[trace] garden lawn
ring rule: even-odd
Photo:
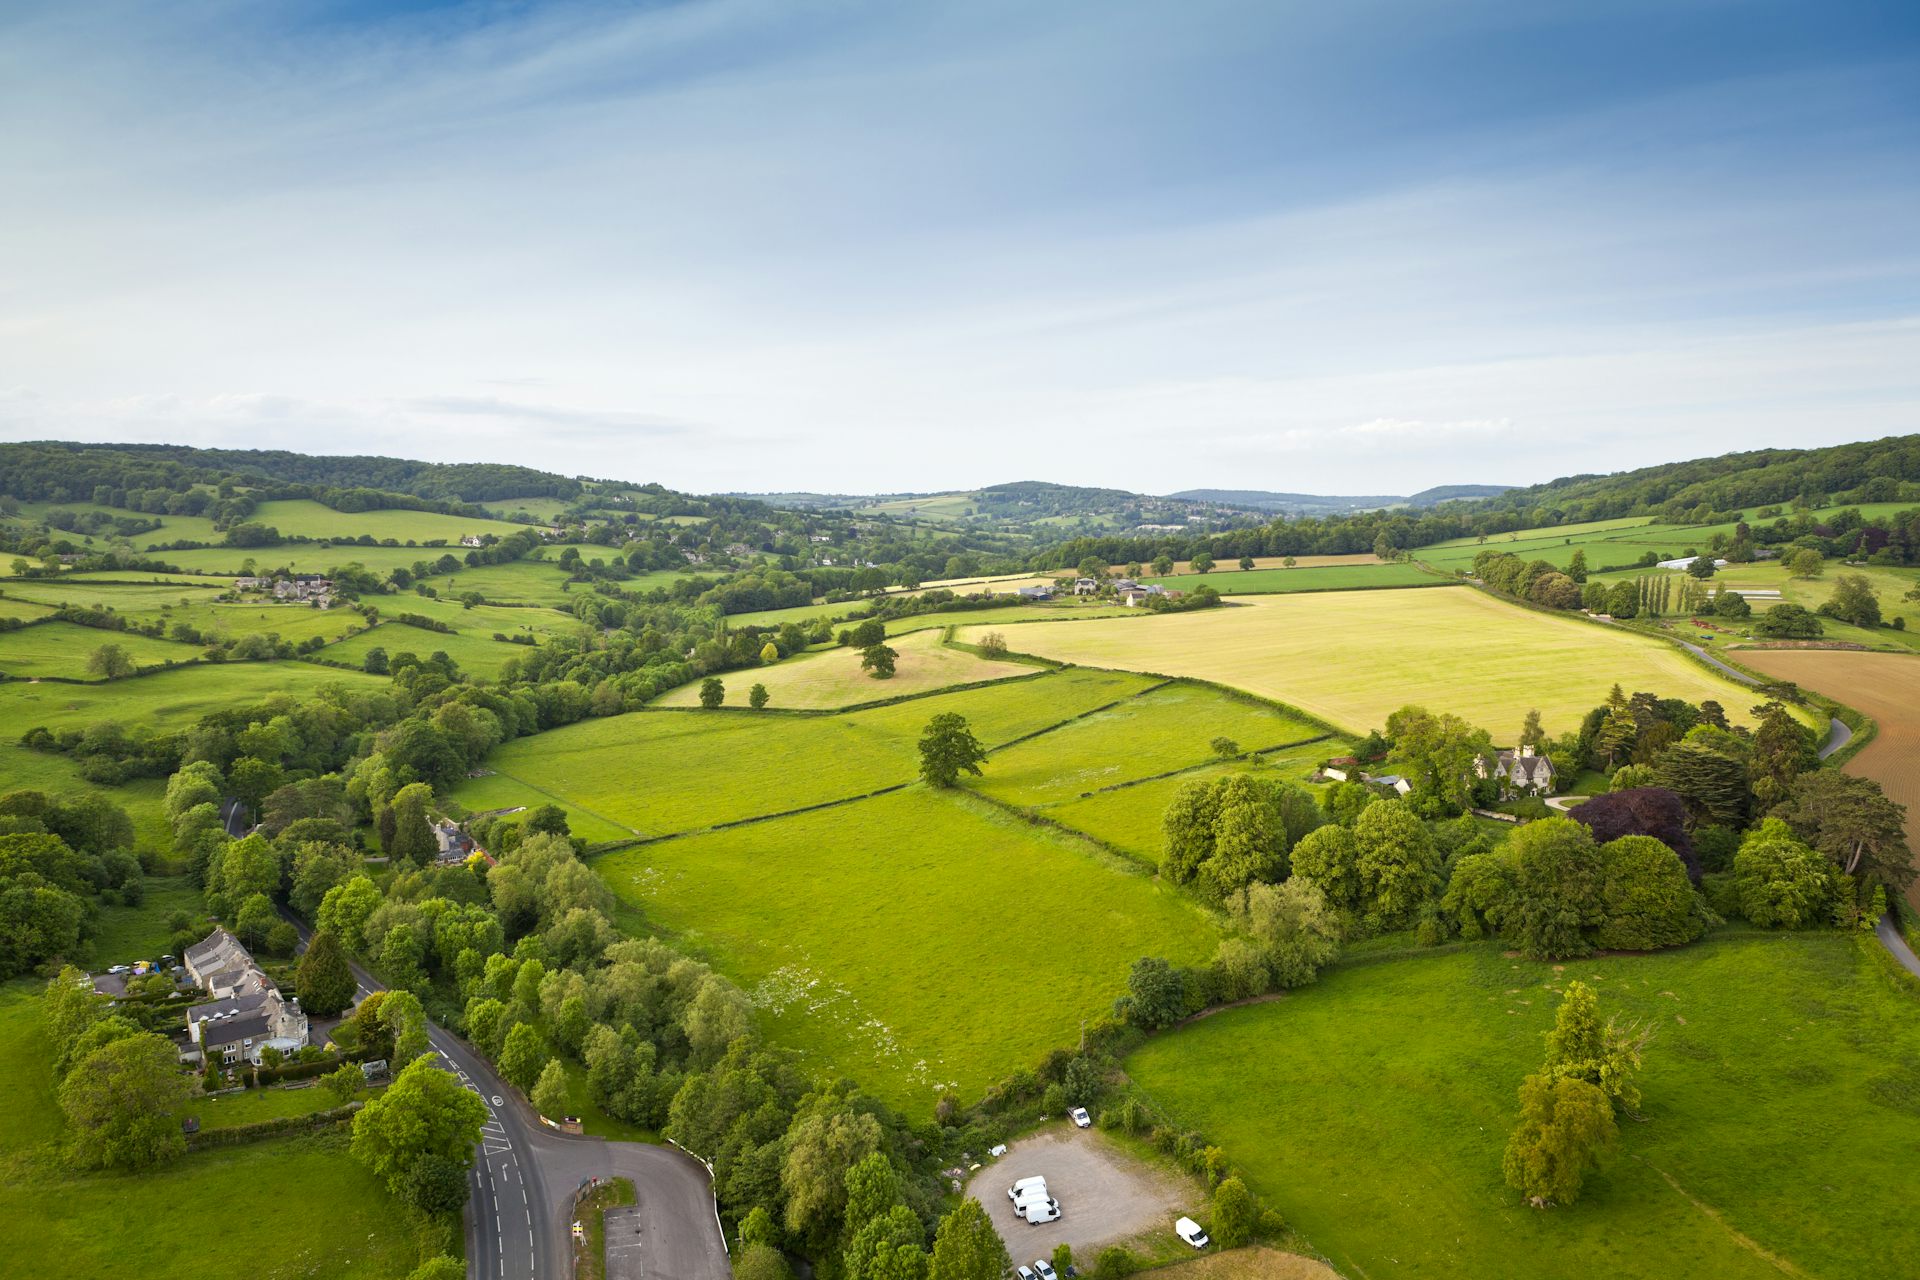
[[[105,644],[118,645],[139,669],[199,661],[203,653],[198,647],[152,638],[136,633],[113,632],[57,620],[0,632],[0,673],[17,678],[55,677],[96,681],[103,679],[87,669],[91,655]]]
[[[990,1083],[1077,1039],[1082,1020],[1106,1013],[1141,954],[1196,962],[1211,954],[1219,934],[1208,916],[1184,897],[1079,839],[1036,828],[967,795],[914,789],[785,819],[658,843],[606,855],[592,865],[621,896],[747,988],[771,1036],[923,1119],[943,1089],[974,1098]]]
[[[1872,938],[1826,933],[1720,937],[1679,951],[1548,965],[1507,958],[1493,945],[1338,969],[1276,1003],[1228,1011],[1151,1041],[1128,1058],[1127,1070],[1153,1100],[1218,1143],[1305,1238],[1346,1274],[1371,1276],[1524,1276],[1532,1280],[1889,1275],[1920,1254],[1920,1229],[1904,1173],[1920,1156],[1920,1002],[1911,985],[1895,986]],[[1539,1064],[1560,991],[1574,977],[1597,988],[1602,1012],[1653,1028],[1643,1078],[1645,1122],[1622,1121],[1622,1151],[1573,1205],[1543,1212],[1526,1207],[1502,1181],[1501,1154],[1517,1113],[1516,1088]],[[1762,1250],[1789,1264],[1775,1270]]]
[[[1325,729],[1261,703],[1202,685],[1183,683],[1164,686],[995,753],[985,776],[972,785],[998,799],[1027,807],[1083,797],[1103,788],[1205,763],[1217,757],[1210,743],[1225,736],[1245,752],[1300,742],[1326,734]]]
[[[1548,733],[1570,732],[1616,681],[1629,692],[1643,690],[1694,701],[1717,699],[1738,719],[1753,702],[1747,690],[1693,663],[1682,651],[1661,641],[1580,619],[1526,609],[1472,589],[1317,593],[1264,597],[1233,606],[1141,619],[1032,624],[1007,637],[1014,650],[1094,666],[1204,678],[1284,701],[1347,730],[1381,726],[1391,712],[1409,703],[1456,713],[1509,742],[1530,709],[1540,709]],[[982,628],[968,627],[958,638],[976,642]]]
[[[895,676],[878,680],[861,667],[863,650],[841,647],[792,656],[774,665],[726,674],[727,705],[744,706],[753,683],[766,685],[772,707],[795,709],[830,709],[960,685],[1036,674],[1031,664],[987,660],[967,650],[944,646],[941,629],[921,630],[889,641],[897,655]],[[655,705],[671,707],[699,706],[700,684],[688,683],[661,695]]]
[[[1215,569],[1205,576],[1192,575],[1145,578],[1143,582],[1189,591],[1204,583],[1224,595],[1240,595],[1314,591],[1446,585],[1453,581],[1413,564],[1373,563],[1349,566],[1256,568],[1249,571]]]
[[[309,1115],[339,1106],[330,1092],[314,1081],[301,1088],[273,1087],[248,1089],[238,1092],[196,1097],[189,1104],[186,1112],[198,1118],[203,1129],[210,1130],[239,1127],[264,1121]],[[364,1101],[372,1096],[372,1091],[363,1089],[355,1096]]]
[[[914,780],[918,769],[917,739],[931,717],[947,710],[965,715],[986,745],[1004,742],[1130,695],[1153,683],[1140,677],[1102,672],[1054,672],[1027,681],[917,698],[878,708],[833,715],[757,713],[745,710],[651,710],[584,722],[506,743],[485,761],[496,776],[467,780],[451,798],[471,811],[553,802],[605,825],[575,832],[591,839],[665,835],[854,797]]]
[[[110,719],[129,727],[166,731],[186,728],[211,711],[257,704],[276,694],[300,698],[331,684],[372,692],[390,688],[388,679],[289,661],[205,663],[112,682],[80,685],[12,682],[0,685],[0,742],[14,742],[30,727],[83,728]]]

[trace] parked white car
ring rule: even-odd
[[[1092,1122],[1088,1110],[1083,1107],[1072,1107],[1068,1113],[1070,1118],[1077,1127],[1085,1129],[1090,1127]]]
[[[1036,1280],[1058,1280],[1057,1272],[1046,1259],[1036,1259],[1032,1266]]]
[[[1020,1265],[1016,1271],[1017,1280],[1035,1280],[1033,1271],[1028,1267],[1024,1265]]]
[[[1185,1242],[1197,1249],[1205,1249],[1210,1243],[1209,1237],[1199,1224],[1191,1218],[1181,1217],[1176,1222],[1174,1228],[1177,1235]]]
[[[1057,1220],[1062,1216],[1058,1201],[1049,1197],[1026,1202],[1020,1209],[1021,1215],[1029,1225],[1039,1225]]]
[[[1010,1200],[1018,1202],[1023,1191],[1036,1188],[1044,1192],[1045,1188],[1045,1181],[1044,1176],[1032,1176],[1017,1180],[1011,1185],[1008,1193]]]

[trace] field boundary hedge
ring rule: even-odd
[[[1135,853],[1127,851],[1101,838],[1067,825],[1036,810],[1028,809],[971,788],[963,788],[964,794],[1027,824],[1048,829],[1058,834],[1093,846],[1122,865],[1112,868],[1120,873],[1158,880],[1158,868]],[[1183,899],[1202,910],[1209,910],[1205,904],[1187,894],[1179,894]]]
[[[1160,682],[1075,715],[1067,719],[1017,737],[989,748],[988,754],[994,753],[1042,736],[1076,722],[1101,713],[1155,691],[1175,682],[1172,678],[1159,677]],[[1114,671],[1115,674],[1140,674]],[[1083,668],[1090,670],[1104,670],[1099,668]]]
[[[1037,658],[1034,663],[1045,668],[1026,674],[999,677],[944,686],[934,689],[894,695],[839,707],[819,708],[765,707],[758,710],[737,706],[723,706],[711,709],[697,706],[643,706],[633,713],[699,714],[728,713],[751,716],[829,717],[876,709],[937,696],[1014,683],[1033,681],[1070,669],[1071,665]],[[673,690],[663,690],[661,696]],[[684,688],[683,684],[672,689]]]
[[[281,1117],[250,1124],[217,1129],[202,1129],[186,1137],[189,1152],[229,1146],[244,1145],[290,1133],[324,1129],[344,1124],[362,1107],[362,1103],[355,1101],[342,1106],[297,1116]]]
[[[1101,787],[1081,794],[1077,799],[1083,799],[1129,788],[1234,761],[1253,759],[1264,755],[1330,740],[1334,735],[1323,734],[1293,742],[1241,752],[1229,757],[1217,757],[1131,780]]]

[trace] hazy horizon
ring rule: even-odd
[[[716,0],[661,4],[203,3],[25,4],[0,17],[0,161],[13,181],[0,211],[0,438],[138,441],[512,463],[702,491],[931,492],[1030,477],[1147,492],[1227,488],[1402,495],[1438,484],[1523,483],[1768,446],[1803,447],[1920,431],[1920,25],[1904,5],[1686,2],[1554,7],[1476,0],[1436,10],[1404,0],[1325,6],[1220,3],[930,7]]]

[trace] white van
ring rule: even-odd
[[[1017,1203],[1021,1197],[1023,1191],[1036,1188],[1044,1192],[1045,1184],[1044,1176],[1034,1176],[1016,1180],[1009,1188],[1009,1198]]]
[[[1197,1222],[1187,1217],[1180,1217],[1175,1224],[1176,1234],[1185,1242],[1197,1249],[1205,1249],[1210,1243],[1209,1237]]]
[[[1029,1204],[1043,1203],[1051,1198],[1046,1185],[1042,1183],[1036,1186],[1028,1186],[1021,1189],[1013,1201],[1016,1213],[1023,1213]]]
[[[1061,1211],[1058,1201],[1043,1195],[1041,1198],[1025,1202],[1019,1207],[1020,1214],[1029,1225],[1038,1225],[1058,1220],[1061,1216]]]

